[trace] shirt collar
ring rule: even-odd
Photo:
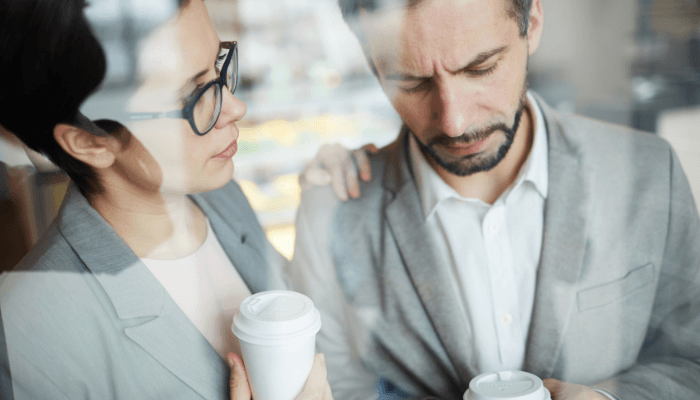
[[[501,197],[507,198],[513,190],[519,187],[525,182],[530,182],[541,196],[546,199],[548,192],[548,150],[546,126],[542,112],[534,97],[528,91],[526,105],[533,120],[534,131],[533,136],[533,145],[526,161],[523,165],[517,179]],[[409,135],[411,159],[413,171],[421,198],[425,219],[429,218],[441,202],[449,198],[454,198],[465,202],[484,203],[477,199],[462,197],[437,174],[420,150],[413,135]]]

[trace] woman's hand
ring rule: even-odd
[[[320,353],[315,356],[313,365],[304,388],[296,400],[333,400],[330,386],[327,380],[327,374],[325,360],[324,354]]]
[[[323,186],[331,184],[338,198],[343,201],[347,200],[349,196],[355,198],[360,196],[358,173],[361,180],[367,181],[371,180],[371,170],[368,153],[372,154],[378,151],[375,145],[367,144],[358,149],[351,151],[336,143],[337,144],[324,144],[319,150],[316,156],[300,175],[299,181],[303,191],[312,186]]]
[[[563,382],[553,379],[545,379],[543,382],[544,386],[550,391],[552,400],[609,400],[607,397],[585,386]]]
[[[252,394],[248,380],[246,370],[242,359],[234,353],[229,353],[227,356],[229,365],[231,369],[230,380],[230,400],[251,400]]]
[[[326,377],[327,375],[324,355],[319,353],[315,356],[313,365],[303,390],[295,400],[333,400],[331,390]],[[234,353],[228,353],[228,361],[231,368],[230,383],[230,396],[231,400],[250,400],[252,395],[244,364],[241,358]]]

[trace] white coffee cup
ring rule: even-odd
[[[474,378],[470,381],[469,388],[465,393],[463,397],[464,400],[500,400],[504,399],[513,400],[551,400],[550,392],[545,388],[541,379],[535,375],[526,372],[518,371],[500,371],[502,372],[485,373]]]
[[[301,393],[313,364],[315,349],[315,335],[321,328],[320,314],[309,298],[299,293],[288,291],[265,291],[246,297],[233,317],[232,331],[238,338],[254,400],[293,400]]]

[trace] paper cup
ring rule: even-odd
[[[541,379],[535,375],[526,372],[518,371],[503,371],[501,372],[488,373],[477,376],[470,381],[469,388],[465,393],[463,397],[464,400],[500,400],[504,399],[513,400],[551,400],[551,396],[548,390],[545,388]]]
[[[255,294],[245,299],[233,318],[232,331],[238,337],[254,400],[293,400],[301,393],[312,366],[315,352],[315,335],[321,328],[320,314],[309,298],[299,293],[287,291],[268,291]]]

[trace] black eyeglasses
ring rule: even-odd
[[[238,76],[238,62],[237,41],[220,42],[222,52],[227,50],[227,54],[220,54],[219,58],[226,57],[221,69],[219,78],[208,83],[198,92],[187,100],[183,109],[168,112],[152,113],[127,113],[123,117],[130,121],[136,121],[163,118],[183,118],[188,120],[194,132],[198,135],[205,135],[215,126],[221,111],[223,98],[222,87],[226,86],[232,94],[236,91]]]

